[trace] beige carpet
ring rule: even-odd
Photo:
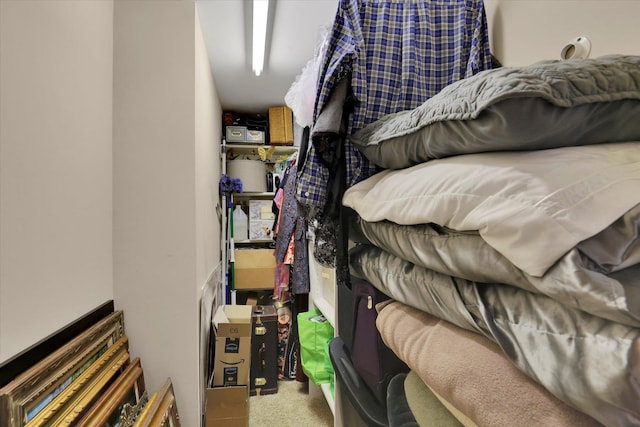
[[[279,381],[277,393],[269,395],[251,396],[249,407],[249,427],[333,427],[333,415],[322,393],[311,397],[308,392],[308,384],[295,381]]]

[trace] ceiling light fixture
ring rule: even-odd
[[[253,33],[252,56],[252,68],[257,77],[262,73],[264,64],[267,30],[267,26],[269,6],[269,0],[253,0]]]

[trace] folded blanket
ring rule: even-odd
[[[482,284],[438,273],[412,264],[370,245],[359,245],[350,250],[350,266],[352,275],[366,280],[387,295],[396,300],[468,330],[482,335],[498,344],[507,358],[531,379],[540,384],[560,400],[588,414],[602,423],[613,426],[640,426],[640,330],[603,319],[563,305],[548,297],[503,284]]]
[[[519,269],[484,241],[477,232],[459,232],[429,224],[406,226],[387,221],[369,222],[362,220],[351,227],[361,234],[360,242],[367,242],[411,263],[442,274],[480,283],[498,283],[512,285],[531,292],[543,294],[570,307],[584,311],[596,316],[634,327],[640,327],[640,241],[638,235],[640,228],[640,205],[637,205],[603,231],[581,242],[564,255],[542,277],[534,277]]]
[[[428,314],[398,302],[385,305],[378,315],[377,326],[385,343],[436,393],[440,395],[479,426],[505,427],[522,426],[579,426],[583,427],[599,425],[594,419],[570,407],[553,396],[541,386],[528,378],[504,357],[499,347],[484,337],[462,329]]]
[[[438,158],[480,152],[534,150],[635,140],[640,139],[640,122],[636,119],[640,113],[640,56],[609,55],[598,58],[566,61],[558,60],[542,61],[527,67],[503,67],[484,71],[451,84],[417,108],[388,115],[368,125],[352,136],[351,141],[372,162],[386,169],[400,169]]]
[[[475,423],[469,422],[460,422],[457,417],[463,415],[454,409],[450,410],[440,401],[438,396],[425,384],[416,372],[410,371],[406,376],[404,383],[405,395],[409,406],[416,420],[421,427],[476,427]]]
[[[605,229],[640,202],[640,142],[629,142],[520,152],[504,152],[461,155],[432,161],[401,170],[385,170],[347,189],[342,204],[353,209],[365,220],[371,222],[386,220],[405,225],[432,223],[459,231],[477,231],[486,242],[519,268],[533,276],[540,277],[559,259],[578,243]]]

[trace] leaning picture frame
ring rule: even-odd
[[[50,404],[62,394],[122,337],[124,336],[124,317],[122,311],[116,311],[98,322],[12,380],[0,390],[0,411],[3,415],[0,419],[0,427],[22,427],[28,424],[37,426],[33,422],[46,409],[51,410]]]
[[[61,427],[74,426],[77,419],[81,417],[87,409],[91,406],[130,363],[130,357],[128,349],[128,337],[124,334],[96,360],[92,363],[61,393],[57,396],[41,411],[24,426],[27,427],[44,427],[52,426]]]
[[[169,377],[160,389],[153,394],[149,401],[136,421],[133,427],[181,427],[180,419],[172,383]]]
[[[112,427],[132,427],[135,421],[148,401],[140,358],[136,357],[122,373],[92,406],[87,410],[85,414],[75,425],[79,427],[91,427],[95,426]]]

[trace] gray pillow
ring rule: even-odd
[[[406,168],[429,160],[462,154],[497,151],[531,150],[603,143],[640,140],[640,56],[609,55],[594,59],[583,59],[544,61],[525,67],[505,67],[481,72],[472,77],[453,83],[415,109],[391,114],[363,128],[351,137],[353,144],[372,162],[386,169]]]

